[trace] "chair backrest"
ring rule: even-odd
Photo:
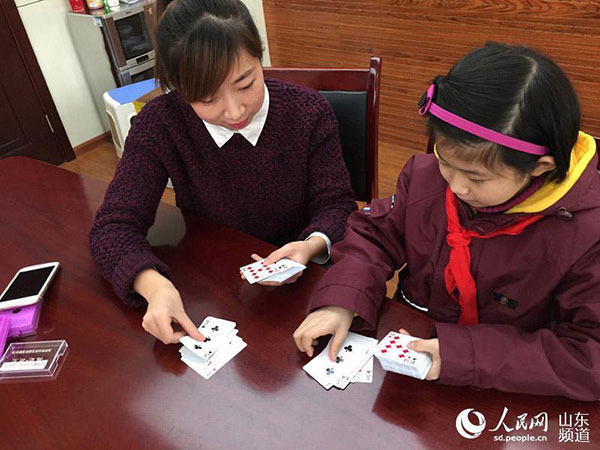
[[[426,153],[433,153],[434,151],[434,143],[430,136],[427,143]]]
[[[369,69],[305,68],[264,68],[264,78],[272,78],[311,88],[321,92],[328,100],[338,121],[343,156],[350,175],[356,200],[368,202],[378,196],[378,126],[381,66],[381,58],[372,57]]]
[[[596,145],[596,151],[599,156],[598,160],[598,164],[597,167],[600,172],[600,138],[596,137],[594,137],[594,138]]]

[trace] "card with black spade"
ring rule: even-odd
[[[368,358],[367,362],[356,374],[352,380],[352,383],[371,383],[373,379],[373,356]]]
[[[209,360],[219,347],[228,337],[236,327],[236,323],[228,320],[207,316],[198,329],[205,337],[205,341],[198,341],[186,335],[180,339],[180,343],[196,355],[205,360]]]
[[[363,354],[361,350],[356,356],[356,360],[351,361],[351,364],[345,368],[345,373],[341,375],[341,376],[335,384],[335,387],[339,389],[344,389],[352,382],[356,375],[367,362],[373,358],[373,352],[377,344],[377,340],[375,339],[352,333],[350,344],[361,349],[361,346],[365,346],[366,351]],[[341,349],[345,349],[344,345]]]
[[[350,332],[344,341],[334,362],[329,359],[329,350],[332,341],[330,340],[326,348],[302,368],[326,389],[330,388],[334,385],[343,389],[347,386],[356,374],[370,358],[373,350],[377,344],[377,340]]]
[[[180,348],[181,360],[193,370],[207,380],[238,354],[242,350],[248,345],[237,335],[235,331],[225,340],[214,356],[208,360],[204,360],[197,357],[186,347]]]

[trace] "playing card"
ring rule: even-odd
[[[283,270],[282,271],[261,281],[276,282],[283,282],[287,280],[298,273],[306,269],[306,266],[294,262],[295,265],[292,266],[287,269]]]
[[[391,332],[381,341],[375,354],[378,358],[382,366],[385,370],[391,371],[420,379],[424,379],[431,366],[431,359],[430,355],[409,350],[406,346],[408,342],[420,339],[414,337],[403,335],[393,332]]]
[[[329,360],[328,354],[331,341],[331,339],[324,350],[305,365],[303,369],[320,384],[326,389],[330,389],[335,383],[340,376],[336,372],[336,364]]]
[[[332,341],[331,338],[326,348],[302,368],[326,389],[328,389],[335,385],[342,389],[346,387],[354,376],[367,361],[376,345],[377,340],[353,333],[349,333],[341,347],[335,361],[329,360],[329,349]]]
[[[203,378],[208,379],[240,352],[248,345],[238,336],[234,335],[225,340],[225,341],[214,355],[208,360],[204,360],[198,357],[190,350],[186,347],[182,347],[181,352],[181,360],[189,366],[193,370],[202,376]]]
[[[360,370],[372,357],[377,341],[373,339],[373,342],[369,343],[369,350],[363,355],[361,359],[356,361],[356,363],[351,366],[347,366],[347,373],[343,374],[342,375],[335,384],[335,387],[339,389],[345,389],[352,381],[356,375]]]
[[[205,341],[198,341],[188,336],[181,337],[180,341],[186,348],[201,358],[206,360],[211,358],[219,347],[235,328],[235,322],[208,316],[197,329],[205,336]]]
[[[390,332],[385,338],[380,341],[374,354],[379,360],[384,369],[390,371],[420,379],[424,379],[432,365],[432,360],[430,355],[426,353],[413,351],[407,348],[407,345],[410,341],[419,340],[420,338],[404,335],[394,332]]]
[[[242,267],[241,266],[240,270],[248,282],[251,284],[262,281],[263,280],[278,273],[281,270],[277,270],[277,262],[267,266],[264,262],[264,259]]]
[[[220,347],[216,349],[212,356],[214,356],[220,349],[225,348],[227,342],[232,341],[235,336],[237,336],[239,330],[233,329],[222,343]],[[207,361],[197,355],[191,350],[185,346],[183,346],[179,349],[179,353],[183,356],[184,354],[188,356],[192,355],[195,360],[202,361]]]
[[[373,378],[373,357],[371,356],[365,364],[355,375],[351,381],[353,384],[358,382],[363,383],[371,383]]]
[[[252,284],[265,280],[270,281],[284,281],[307,267],[289,259],[284,258],[268,266],[264,264],[264,259],[248,265],[241,267],[240,270],[248,282]],[[273,280],[270,278],[278,275],[282,275]]]

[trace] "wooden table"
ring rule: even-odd
[[[129,448],[176,449],[363,449],[497,447],[531,448],[533,444],[495,442],[503,435],[514,439],[528,434],[547,438],[538,448],[565,447],[559,441],[559,415],[585,413],[589,423],[589,445],[599,447],[600,427],[598,404],[572,401],[564,398],[509,394],[491,390],[480,391],[465,387],[449,387],[384,372],[376,361],[373,384],[351,384],[345,391],[325,390],[301,369],[309,358],[296,350],[291,334],[304,316],[310,296],[324,270],[312,265],[296,284],[278,288],[251,286],[239,279],[238,267],[249,262],[251,252],[266,254],[273,247],[254,238],[206,220],[184,218],[178,209],[161,203],[156,223],[148,235],[158,255],[170,265],[188,312],[196,323],[208,315],[234,320],[248,347],[207,382],[179,360],[178,345],[163,345],[142,330],[142,311],[125,308],[96,270],[89,253],[87,237],[96,210],[102,200],[107,185],[24,157],[0,160],[1,193],[0,198],[0,285],[4,286],[19,267],[57,259],[63,266],[46,296],[38,331],[30,340],[66,339],[71,349],[56,381],[0,384],[0,448],[37,449],[106,449]],[[388,331],[404,326],[415,334],[427,334],[431,323],[419,313],[391,301],[385,301],[376,337],[381,339]],[[456,433],[456,416],[467,407],[483,413],[488,423],[482,435],[472,441]],[[514,429],[518,415],[548,413],[548,429],[493,431],[507,406],[506,425]]]

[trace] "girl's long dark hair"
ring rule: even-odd
[[[440,107],[480,125],[522,140],[549,147],[556,164],[556,170],[549,175],[552,180],[559,182],[565,179],[569,167],[571,151],[577,140],[580,124],[580,112],[578,99],[568,78],[554,62],[539,52],[520,46],[512,46],[492,42],[465,55],[445,76],[437,76],[434,80],[436,87],[436,96],[434,100]],[[528,173],[533,169],[539,156],[532,155],[498,145],[490,145],[476,155],[472,152],[466,152],[473,159],[478,158],[488,165],[497,160],[523,173]],[[486,141],[446,123],[430,115],[429,127],[432,138],[437,141],[446,140],[463,149]]]

